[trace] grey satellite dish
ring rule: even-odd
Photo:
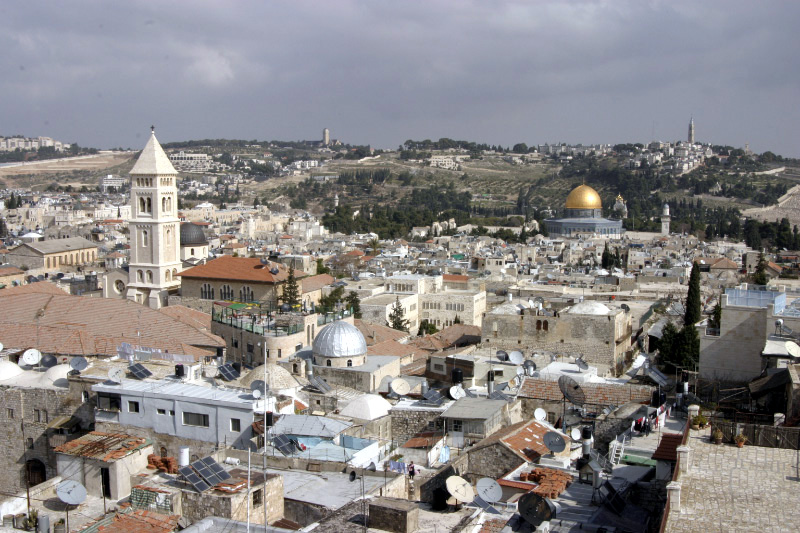
[[[124,377],[125,371],[120,368],[113,368],[108,371],[108,379],[112,382],[117,384],[121,383]]]
[[[554,353],[553,353],[551,354],[550,355],[550,359],[551,363],[554,362],[556,362],[558,358],[558,355]]]
[[[255,380],[251,383],[250,387],[251,391],[256,391],[263,392],[265,388],[266,384],[263,380]]]
[[[581,371],[585,371],[589,369],[589,366],[583,358],[583,356],[579,356],[581,357],[576,358],[575,363]]]
[[[509,359],[509,355],[506,351],[502,350],[498,350],[496,353],[496,356],[499,361],[508,361]]]
[[[518,351],[512,351],[509,355],[509,361],[514,364],[518,365],[522,364],[524,360],[524,356],[522,352]]]
[[[466,503],[469,503],[473,501],[475,495],[472,487],[467,480],[459,476],[452,476],[447,479],[445,484],[448,492],[458,501]]]
[[[553,454],[562,452],[565,448],[566,444],[562,436],[557,433],[552,431],[548,431],[543,437],[544,444]]]
[[[545,410],[541,408],[537,408],[534,413],[534,416],[535,420],[540,421],[540,422],[546,420],[547,416],[547,414]]]
[[[263,256],[260,260],[260,263],[263,265],[268,265],[269,263],[269,262],[268,258],[264,257]]]
[[[568,376],[561,376],[558,381],[559,387],[566,400],[575,405],[582,406],[585,402],[585,395],[580,385]]]
[[[35,366],[40,362],[42,355],[40,351],[36,349],[32,348],[27,350],[23,353],[22,359],[25,364],[31,366]]]
[[[262,394],[261,390],[257,389],[253,389],[251,392],[253,398],[258,399],[260,398]]]
[[[521,366],[520,366],[516,368],[516,374],[521,377],[525,376],[525,368]]]
[[[87,494],[85,487],[79,482],[72,480],[67,480],[60,483],[59,484],[56,489],[56,494],[61,501],[69,505],[78,505],[85,501]]]
[[[531,378],[534,374],[537,368],[535,363],[534,362],[530,360],[526,360],[523,364],[523,366],[525,370],[525,374]]]
[[[498,501],[502,498],[502,489],[495,479],[487,478],[480,478],[476,484],[476,491],[478,496],[485,501],[489,503],[494,503]]]
[[[549,521],[555,518],[559,509],[553,502],[531,491],[523,495],[518,502],[518,512],[523,519],[531,525],[537,528],[544,522]]]
[[[78,372],[80,372],[88,368],[88,361],[83,357],[79,356],[70,360],[69,364],[72,369]]]
[[[42,356],[41,365],[46,368],[50,368],[57,365],[58,361],[56,357],[50,354],[46,354]]]
[[[457,400],[465,397],[466,393],[463,388],[457,385],[449,387],[449,395],[453,400]]]
[[[581,437],[581,431],[580,429],[576,427],[571,430],[570,436],[573,441],[580,441]]]
[[[401,396],[407,395],[410,391],[410,386],[408,382],[401,378],[396,378],[391,381],[390,386],[392,391]]]

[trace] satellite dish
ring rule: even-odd
[[[354,469],[353,471],[350,472],[349,477],[349,481],[352,482],[356,480],[357,476],[357,475]]]
[[[581,371],[585,371],[589,369],[589,366],[583,358],[583,356],[579,356],[581,357],[576,358],[575,363]]]
[[[32,348],[25,351],[22,357],[23,361],[26,365],[33,366],[37,365],[40,361],[42,356],[41,352],[36,349]]]
[[[466,393],[463,388],[457,385],[449,387],[449,395],[453,400],[457,400],[466,396]]]
[[[551,501],[531,491],[523,495],[518,502],[518,511],[522,518],[531,525],[537,528],[544,522],[549,521],[556,517],[559,508]]]
[[[67,480],[60,483],[59,484],[56,489],[56,493],[61,501],[69,505],[78,505],[85,501],[87,494],[85,487],[79,482],[72,480]]]
[[[257,399],[261,397],[262,393],[261,390],[257,389],[252,389],[251,393],[253,397],[253,398]]]
[[[585,395],[580,385],[568,376],[561,376],[558,381],[559,387],[566,400],[570,401],[574,405],[582,406],[585,402]]]
[[[267,257],[263,257],[260,259],[260,263],[263,265],[267,265],[269,264],[269,260]]]
[[[800,346],[796,343],[792,341],[785,342],[786,351],[794,358],[800,357]]]
[[[551,363],[556,362],[558,358],[557,354],[553,353],[550,354],[550,359]]]
[[[255,380],[251,383],[250,387],[251,391],[256,391],[263,392],[265,388],[266,384],[263,380]]]
[[[524,360],[524,356],[522,352],[518,351],[512,351],[509,355],[509,361],[514,364],[518,365],[522,364]]]
[[[496,353],[497,359],[501,361],[508,361],[509,359],[509,355],[506,351],[502,350],[498,350]]]
[[[540,422],[546,420],[547,416],[547,414],[545,410],[541,408],[537,408],[534,413],[534,416],[535,420],[540,421]]]
[[[78,372],[80,372],[88,368],[88,362],[83,356],[79,356],[70,360],[69,364],[72,369]]]
[[[579,441],[581,438],[581,431],[580,429],[576,427],[571,430],[570,436],[573,441]]]
[[[521,366],[520,366],[516,368],[516,374],[521,377],[525,376],[525,368]]]
[[[206,368],[207,377],[214,378],[218,376],[219,372],[218,367],[214,365],[210,365],[204,368]]]
[[[553,453],[560,453],[565,449],[566,445],[565,441],[561,435],[553,431],[548,431],[543,437],[543,441],[546,447]]]
[[[448,492],[457,500],[466,503],[473,502],[475,494],[473,489],[467,480],[459,476],[452,476],[447,479],[445,484]]]
[[[3,343],[0,342],[0,351],[2,351],[4,347]]]
[[[525,374],[530,377],[534,376],[534,374],[537,368],[535,363],[531,360],[526,360],[523,364],[523,366],[525,370]]]
[[[108,371],[108,379],[112,382],[120,384],[124,378],[125,372],[122,368],[113,368]]]
[[[408,382],[401,378],[396,378],[391,381],[390,386],[392,391],[401,396],[407,395],[410,391],[410,386]]]
[[[46,355],[43,355],[40,364],[46,368],[50,368],[57,365],[58,361],[56,357],[47,353]]]
[[[476,489],[477,495],[481,497],[485,502],[492,503],[499,501],[502,497],[502,489],[495,479],[487,478],[480,478],[476,484]]]

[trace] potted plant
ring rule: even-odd
[[[721,444],[723,438],[723,434],[721,430],[719,428],[715,428],[712,433],[712,438],[713,442],[717,445]]]
[[[698,430],[702,427],[706,425],[708,421],[705,416],[699,414],[693,417],[691,423],[691,428],[694,430]]]
[[[742,448],[747,441],[747,437],[744,434],[740,433],[734,437],[735,444],[736,442],[737,447]]]

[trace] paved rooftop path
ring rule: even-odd
[[[681,512],[671,509],[665,531],[671,533],[696,532],[711,533],[756,531],[773,533],[795,531],[800,520],[800,452],[786,449],[746,446],[740,449],[731,444],[715,445],[709,442],[710,429],[691,432],[688,444],[691,449],[690,470],[680,475],[678,481],[681,485]]]

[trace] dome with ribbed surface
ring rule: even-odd
[[[599,195],[592,187],[585,185],[580,185],[571,191],[566,200],[566,209],[602,209],[602,204],[601,199]]]
[[[363,420],[374,420],[388,415],[392,405],[386,400],[380,396],[372,394],[366,394],[348,403],[345,408],[340,411],[340,415]]]
[[[188,223],[182,223],[180,227],[180,242],[181,246],[192,245],[206,245],[208,242],[202,229],[200,226],[190,222]]]
[[[339,358],[363,356],[367,351],[366,341],[360,331],[354,326],[344,321],[336,321],[323,329],[315,338],[312,347],[313,355],[329,358]]]

